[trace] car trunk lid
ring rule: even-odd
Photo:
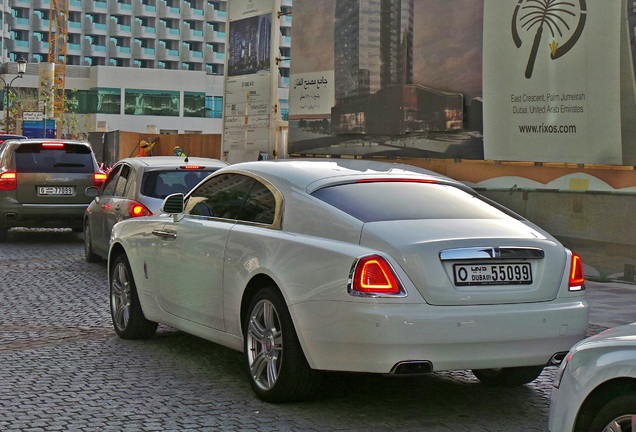
[[[510,219],[433,219],[427,220],[393,221],[374,222],[365,224],[361,237],[362,245],[385,251],[395,259],[427,302],[436,305],[460,305],[522,303],[549,301],[555,298],[561,285],[568,282],[564,274],[567,257],[561,245],[524,222]]]

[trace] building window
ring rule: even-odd
[[[223,106],[223,98],[219,96],[206,96],[205,101],[205,109],[207,118],[222,118]]]
[[[180,91],[165,91],[141,90],[125,89],[125,115],[143,115],[166,116],[180,116]]]

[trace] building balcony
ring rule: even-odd
[[[35,35],[31,37],[31,47],[33,52],[48,52],[49,45],[48,41],[43,40],[38,36]]]
[[[116,41],[111,40],[108,43],[107,53],[108,57],[115,58],[129,58],[131,54],[131,47],[123,46],[118,45]]]
[[[134,43],[132,51],[132,55],[135,59],[144,60],[154,60],[157,55],[157,51],[153,48],[143,47],[138,43]]]
[[[108,12],[107,1],[87,0],[83,0],[82,3],[83,4],[82,8],[85,13],[96,13],[105,14]]]
[[[90,34],[107,35],[107,25],[104,23],[95,22],[88,16],[84,17],[83,28],[85,34]]]
[[[141,21],[141,20],[137,19],[133,22],[132,29],[132,36],[136,38],[154,38],[157,33],[157,29],[154,27],[144,26]]]
[[[133,10],[132,4],[123,3],[118,1],[110,1],[108,7],[108,12],[112,15],[131,15]]]
[[[172,62],[179,61],[179,51],[175,49],[168,49],[165,47],[161,46],[161,47],[157,49],[157,60],[159,61]]]
[[[185,22],[181,26],[181,31],[182,39],[189,41],[204,42],[204,38],[203,31],[199,30],[193,29]]]
[[[81,34],[81,22],[71,21],[69,21],[67,31],[68,29],[68,33],[77,34]]]
[[[31,20],[28,18],[22,18],[16,17],[12,15],[7,15],[7,25],[9,29],[14,30],[27,30],[27,31],[31,29]]]
[[[186,44],[181,47],[180,58],[181,62],[192,63],[202,63],[204,57],[202,51],[194,50],[190,49]]]
[[[111,17],[110,21],[109,19],[108,30],[109,34],[114,35],[126,37],[130,37],[132,35],[132,31],[131,26],[127,25],[120,24],[116,21],[116,17]]]
[[[157,7],[155,6],[143,4],[140,0],[133,0],[133,13],[135,16],[139,16],[156,17],[157,13]]]
[[[18,0],[14,2],[18,5],[24,5],[31,6],[33,9],[48,10],[50,9],[50,0]]]
[[[67,43],[67,52],[70,53],[77,55],[81,54],[82,50],[81,49],[81,44],[77,43]]]
[[[159,0],[157,6],[156,14],[158,18],[162,18],[181,19],[181,9],[177,7],[172,7],[168,6],[166,2]]]
[[[194,8],[189,2],[185,1],[182,3],[181,14],[181,18],[185,20],[204,21],[205,17],[205,10],[201,9]]]
[[[208,27],[205,33],[205,42],[208,43],[220,43],[224,44],[226,40],[226,34],[225,32],[215,31],[212,26],[208,26]]]
[[[48,19],[43,19],[40,15],[36,13],[36,14],[32,15],[31,22],[33,32],[34,31],[43,31],[48,32],[50,23]],[[10,23],[7,27],[11,27]]]
[[[203,59],[206,64],[210,64],[221,65],[225,63],[225,53],[221,52],[213,51],[210,47],[206,47],[204,54],[204,59]]]
[[[160,39],[173,40],[180,40],[181,36],[180,28],[171,28],[160,22],[160,23],[157,29],[157,34]]]

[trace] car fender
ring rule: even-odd
[[[406,276],[392,259],[379,251],[355,244],[316,237],[296,234],[238,223],[232,230],[228,239],[224,272],[224,306],[227,332],[241,334],[240,312],[245,290],[251,280],[256,276],[265,275],[275,282],[289,307],[302,302],[315,301],[326,301],[357,302],[370,300],[350,296],[347,291],[350,270],[358,257],[379,252],[391,262],[403,283],[410,286],[405,280]],[[417,292],[408,300],[395,298],[395,301],[423,301]],[[294,321],[303,318],[291,316]]]

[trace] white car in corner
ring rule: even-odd
[[[582,341],[573,347],[560,366],[551,398],[549,417],[549,431],[554,432],[584,431],[589,432],[615,432],[636,431],[636,323],[610,329]]]
[[[308,398],[317,392],[324,370],[408,375],[469,368],[483,382],[500,385],[522,385],[535,379],[545,367],[560,362],[572,345],[584,338],[589,321],[581,259],[536,225],[452,179],[413,166],[358,160],[284,160],[238,163],[217,170],[186,195],[172,194],[163,201],[162,215],[129,219],[114,225],[108,260],[111,313],[116,333],[123,338],[152,337],[159,322],[243,352],[251,386],[263,400],[280,402]]]

